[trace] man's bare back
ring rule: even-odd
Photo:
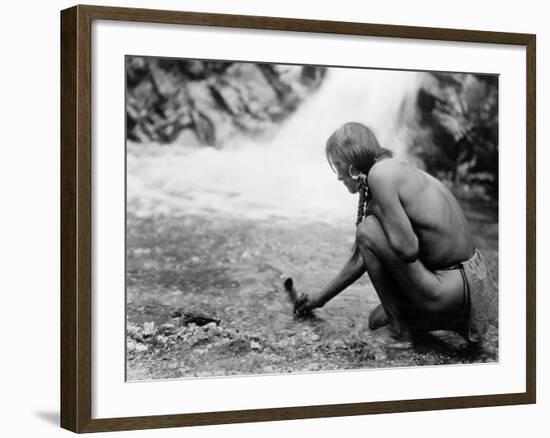
[[[382,304],[369,314],[369,327],[373,330],[389,324],[391,335],[402,340],[411,339],[412,333],[437,330],[454,330],[471,342],[480,342],[486,330],[486,295],[488,288],[486,261],[479,250],[474,248],[464,213],[452,193],[440,182],[426,173],[404,162],[394,159],[390,151],[381,147],[371,129],[357,122],[349,122],[337,129],[327,141],[326,154],[330,165],[349,192],[359,194],[354,252],[338,274],[318,294],[306,294],[296,302],[295,311],[300,314],[324,305],[367,272]]]
[[[418,259],[428,268],[434,270],[445,268],[468,259],[472,256],[474,249],[472,240],[464,214],[453,194],[442,183],[425,172],[416,168],[405,162],[392,158],[386,158],[376,163],[371,169],[368,179],[370,186],[381,187],[387,192],[395,190],[404,211],[418,240]],[[379,219],[385,229],[385,219],[382,213],[375,192],[367,208],[368,213],[373,214]]]

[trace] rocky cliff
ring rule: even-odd
[[[268,64],[131,57],[126,58],[127,81],[127,138],[139,142],[201,144],[211,146],[219,146],[237,133],[257,134],[264,133],[295,110],[302,100],[320,85],[326,71],[325,67],[305,66],[292,66]]]

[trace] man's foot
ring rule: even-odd
[[[369,317],[368,326],[369,324],[369,329],[374,330],[389,324],[389,319],[387,314],[382,304],[380,304],[370,313]]]
[[[410,330],[403,326],[394,319],[390,320],[390,319],[382,304],[380,304],[369,314],[369,327],[372,331],[382,327],[387,327],[386,333],[381,335],[383,338],[389,336],[390,338],[382,342],[389,348],[402,349],[408,349],[412,347],[413,343],[413,338]]]
[[[408,331],[402,331],[397,337],[395,332],[388,327],[377,332],[377,340],[386,348],[390,349],[403,350],[407,350],[413,348],[414,344],[413,340]]]

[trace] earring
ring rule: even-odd
[[[360,172],[358,174],[354,175],[352,171],[352,165],[350,165],[348,169],[348,172],[351,178],[356,181],[359,180],[360,180],[361,183],[366,183],[366,176],[364,173]]]

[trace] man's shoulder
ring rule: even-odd
[[[392,157],[393,158],[386,158],[379,161],[374,164],[369,173],[368,178],[369,185],[388,184],[396,184],[406,179],[410,173],[412,169],[409,163]]]

